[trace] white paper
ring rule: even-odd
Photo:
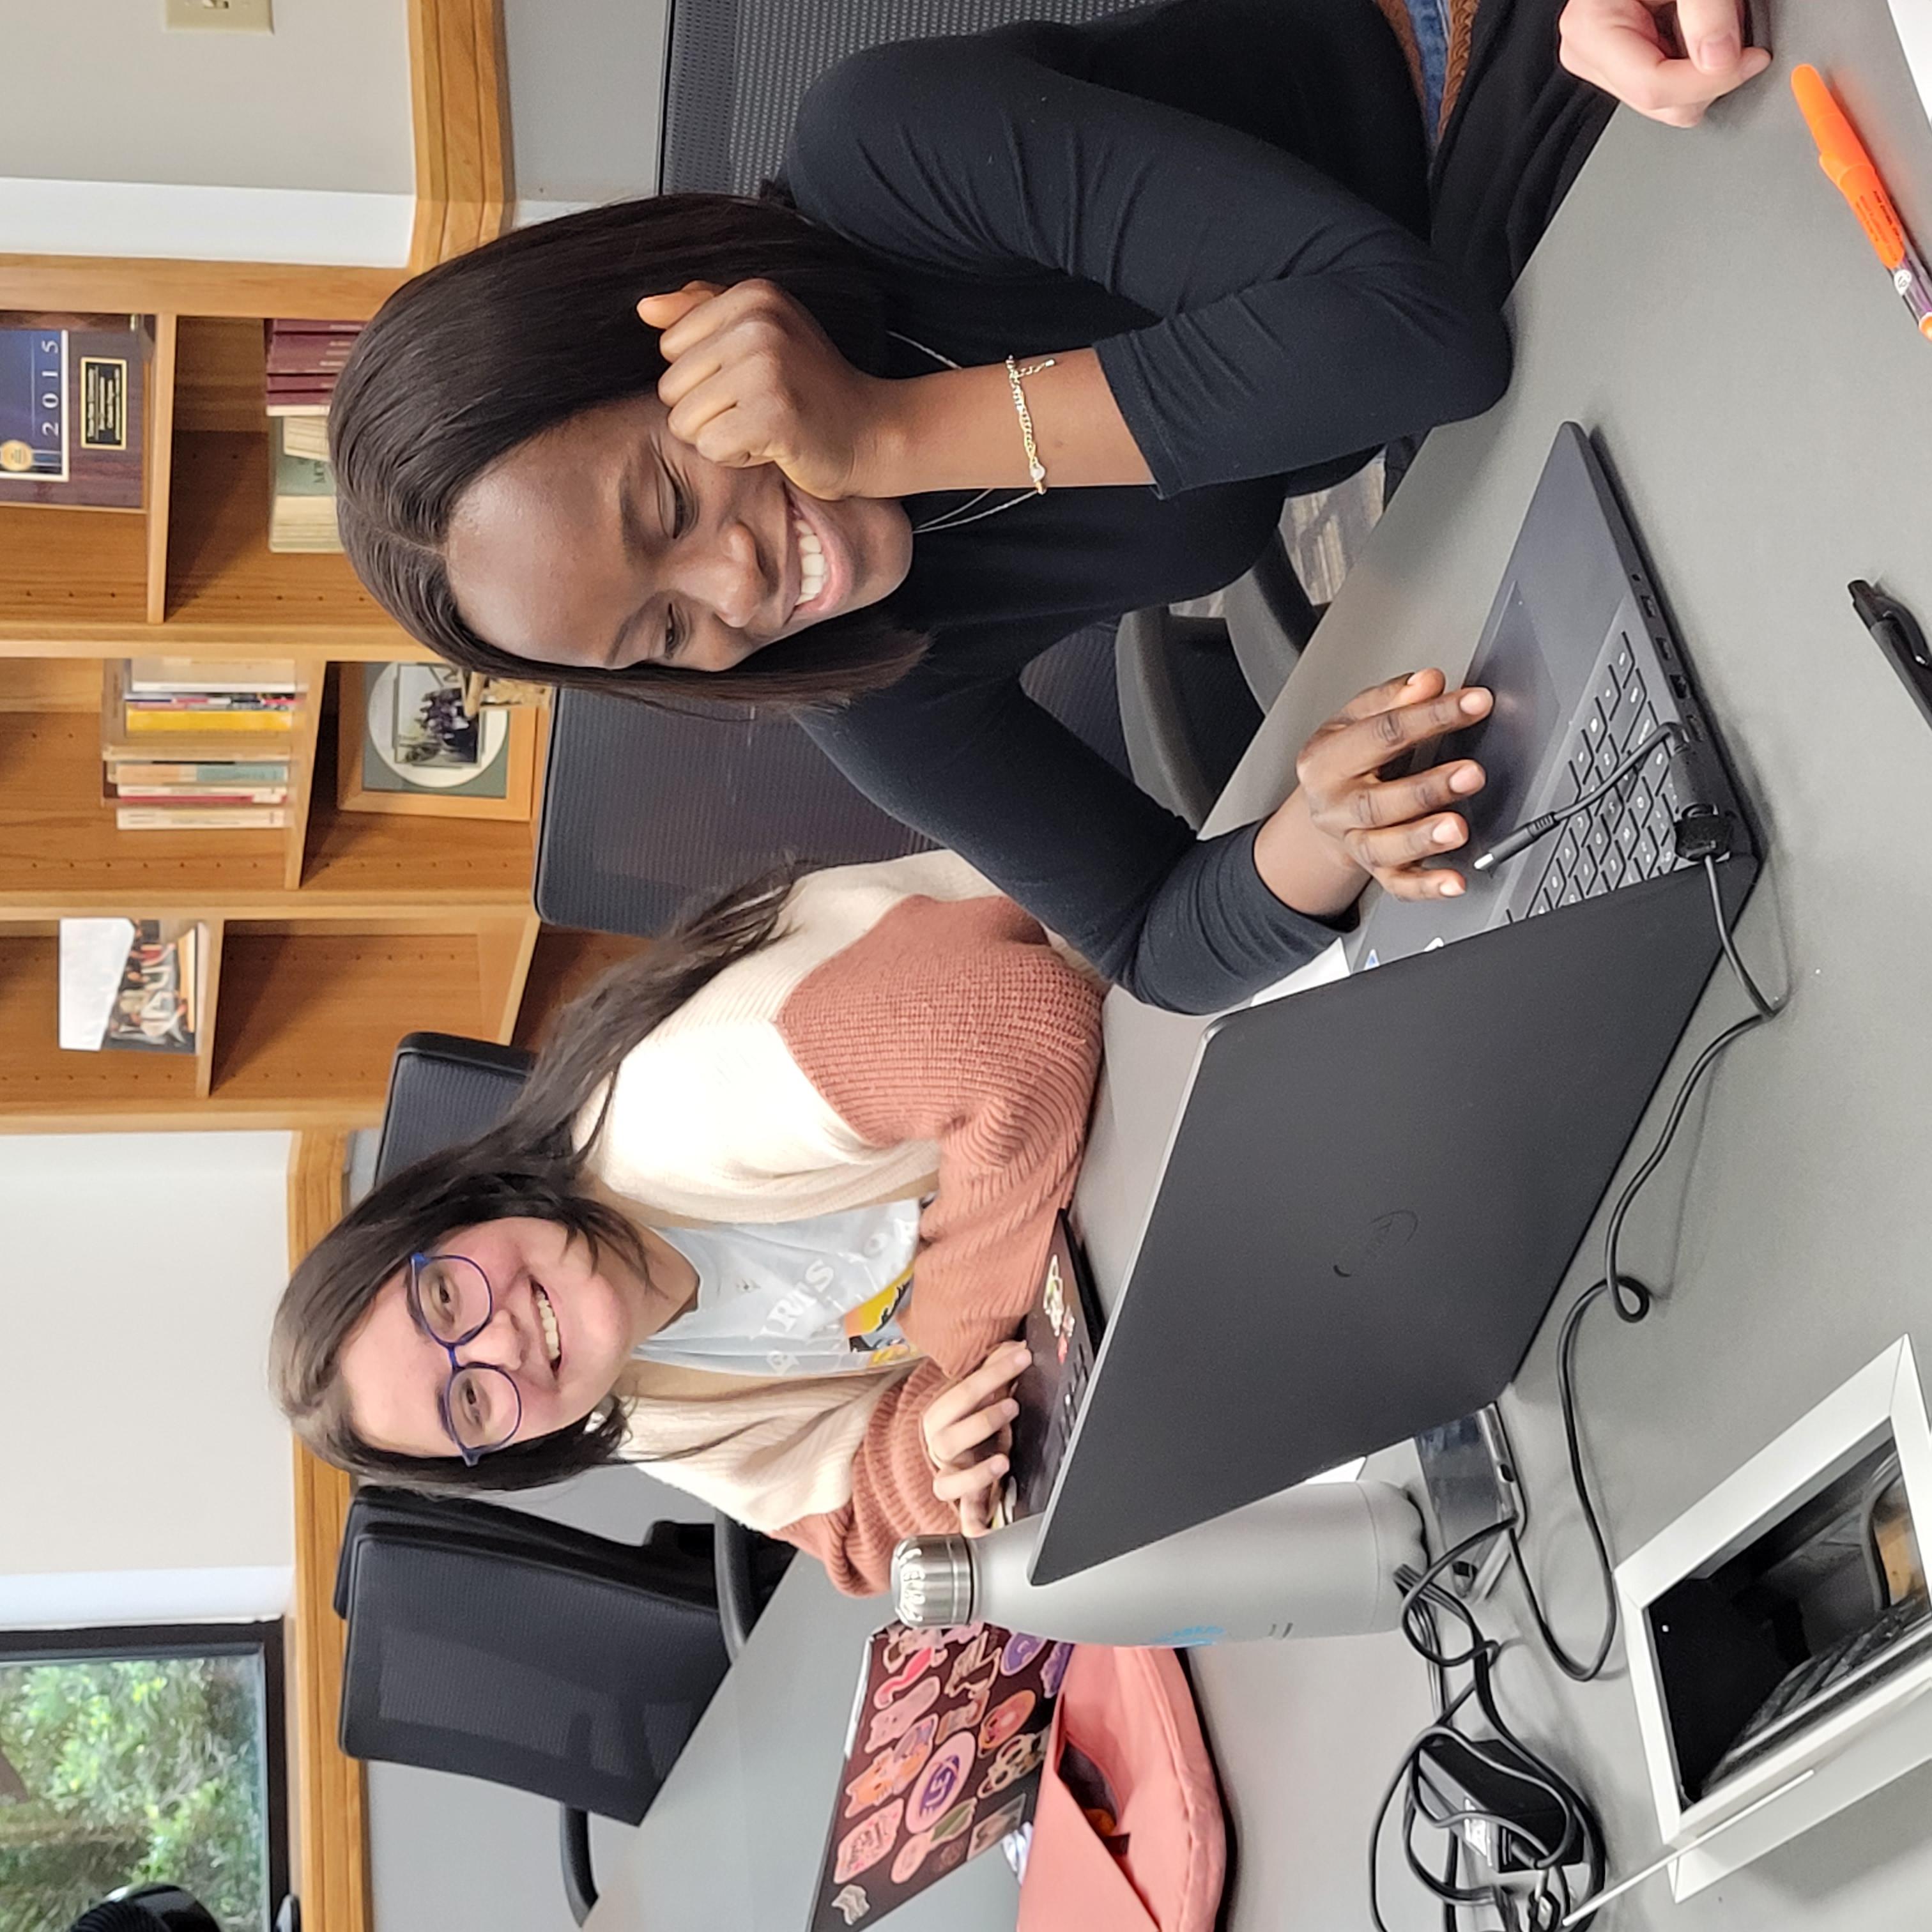
[[[1932,0],[1889,0],[1894,22],[1929,121],[1932,121]]]
[[[1346,978],[1349,974],[1342,940],[1338,938],[1328,948],[1279,982],[1255,994],[1249,1004],[1254,1006]]]
[[[124,969],[136,937],[135,923],[124,918],[65,919],[59,922],[58,1041],[62,1050],[101,1051]]]

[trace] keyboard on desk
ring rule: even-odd
[[[1666,741],[1594,806],[1562,826],[1552,836],[1553,847],[1535,891],[1519,916],[1527,917],[1667,872],[1676,868],[1673,810],[1664,789],[1672,751]],[[1660,724],[1653,696],[1625,639],[1607,653],[1596,678],[1594,699],[1570,748],[1566,778],[1555,805],[1570,803],[1607,778],[1633,748],[1658,731]]]

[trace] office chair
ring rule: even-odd
[[[590,1858],[589,1813],[639,1822],[729,1667],[714,1586],[710,1526],[659,1523],[638,1548],[490,1504],[364,1487],[351,1504],[338,1573],[334,1604],[348,1625],[340,1718],[340,1747],[350,1756],[484,1778],[556,1800],[561,1808],[560,1844],[566,1893],[580,1924],[597,1897]]]
[[[496,1124],[505,1113],[533,1064],[534,1056],[520,1049],[440,1034],[419,1031],[404,1038],[393,1062],[376,1162],[375,1179],[379,1184],[429,1154],[476,1136]],[[790,1552],[720,1514],[709,1540],[715,1570],[713,1588],[729,1656],[740,1654],[775,1580],[774,1568]]]
[[[170,1884],[156,1882],[125,1888],[81,1916],[68,1932],[223,1932],[216,1919],[192,1895]]]

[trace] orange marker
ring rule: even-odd
[[[1816,68],[1807,64],[1793,70],[1792,87],[1816,145],[1821,167],[1856,214],[1922,335],[1932,341],[1932,284],[1862,142]]]

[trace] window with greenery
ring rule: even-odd
[[[280,1626],[272,1624],[0,1634],[0,1932],[62,1932],[82,1912],[124,1885],[168,1880],[196,1894],[228,1932],[266,1932],[286,1885],[287,1843]]]

